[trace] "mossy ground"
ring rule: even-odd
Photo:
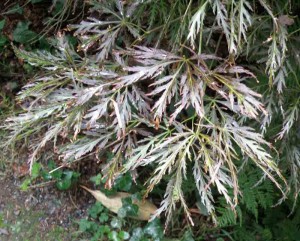
[[[20,191],[19,186],[21,182],[17,178],[1,176],[0,181],[0,240],[3,241],[55,241],[76,240],[78,225],[77,227],[76,220],[85,215],[84,211],[77,212],[76,208],[67,201],[69,197],[67,193],[58,193],[50,187],[47,188],[48,190],[32,190],[24,192]],[[51,194],[44,194],[49,190]]]

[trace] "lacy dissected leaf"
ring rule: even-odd
[[[167,219],[170,220],[171,214],[174,210],[178,201],[180,201],[188,217],[190,217],[182,188],[182,182],[187,179],[187,168],[190,162],[193,162],[193,172],[196,186],[199,192],[201,201],[211,214],[214,210],[212,190],[214,184],[218,191],[233,208],[237,203],[239,192],[239,188],[235,160],[244,157],[237,154],[238,150],[242,150],[242,154],[248,157],[268,175],[273,182],[280,186],[274,178],[271,172],[275,172],[280,176],[279,170],[269,154],[262,146],[270,144],[264,140],[260,134],[253,131],[250,127],[240,126],[232,120],[222,127],[211,125],[201,125],[200,123],[191,129],[176,122],[177,128],[170,129],[159,136],[156,136],[149,139],[144,139],[141,143],[145,143],[134,150],[133,155],[127,162],[125,166],[125,170],[135,169],[139,166],[151,165],[156,167],[151,177],[148,181],[147,194],[167,175],[171,177],[166,191],[165,198],[155,215],[160,215],[162,211],[167,211]],[[232,187],[234,191],[233,199],[229,193]],[[237,147],[232,146],[234,141],[237,145]],[[216,124],[220,125],[222,123],[218,122]]]
[[[235,11],[237,13],[239,21],[238,22],[238,36],[237,40],[240,45],[242,39],[245,39],[243,40],[247,41],[247,36],[246,34],[249,26],[251,26],[252,22],[252,17],[251,19],[250,11],[252,11],[252,8],[250,4],[247,0],[240,0],[237,4]]]
[[[254,183],[245,184],[239,172],[245,171],[247,165],[251,160],[259,181],[255,185],[266,184],[266,177],[273,181],[283,194],[282,202],[291,189],[295,200],[299,194],[299,108],[298,51],[299,34],[296,17],[287,15],[295,12],[296,4],[261,0],[257,1],[241,0],[224,1],[218,0],[189,1],[183,0],[170,1],[164,0],[130,1],[110,0],[106,1],[87,1],[90,7],[89,11],[84,11],[88,16],[78,24],[68,26],[80,42],[76,52],[62,34],[58,33],[57,41],[52,39],[51,51],[28,51],[14,47],[17,56],[34,67],[36,74],[21,90],[17,99],[22,110],[21,114],[8,118],[3,127],[11,133],[7,137],[10,145],[21,140],[29,144],[30,150],[28,161],[32,167],[43,151],[53,144],[53,152],[59,153],[63,166],[88,157],[96,159],[101,165],[101,175],[106,179],[105,188],[111,188],[117,182],[119,173],[128,171],[135,181],[146,181],[146,196],[166,184],[160,207],[155,212],[153,218],[165,212],[169,223],[177,210],[183,210],[189,222],[193,224],[192,215],[198,215],[191,207],[201,207],[201,213],[211,214],[213,219],[223,225],[235,224],[237,215],[241,215],[237,200],[244,200],[241,194],[243,184],[248,189]],[[250,201],[242,203],[258,218],[258,205],[264,208],[270,204],[262,192],[251,189],[244,197]],[[65,7],[74,0],[65,2],[61,17],[69,13]],[[189,195],[197,196],[197,205]],[[259,125],[264,135],[257,132]],[[281,171],[288,177],[286,182]],[[118,205],[122,205],[119,198]]]
[[[99,11],[99,13],[104,15],[101,20],[93,18],[89,18],[88,21],[83,21],[79,24],[69,26],[69,28],[76,30],[74,34],[76,35],[80,35],[82,43],[80,49],[86,51],[92,47],[97,46],[96,55],[96,61],[102,61],[106,59],[111,51],[115,47],[118,36],[122,38],[122,41],[126,43],[128,41],[120,35],[126,32],[130,34],[135,38],[139,38],[141,36],[139,34],[140,30],[135,24],[131,22],[129,17],[133,14],[137,4],[133,3],[130,5],[125,7],[123,2],[117,0],[113,1],[108,1],[108,3],[103,5]],[[108,20],[105,14],[110,14],[110,18],[109,16]],[[115,11],[115,7],[116,7],[118,11]]]
[[[173,120],[183,109],[187,109],[191,104],[197,113],[201,118],[204,114],[204,97],[206,93],[206,86],[216,92],[219,96],[226,101],[218,101],[234,111],[252,118],[257,118],[260,111],[264,112],[263,104],[258,99],[260,95],[249,88],[241,82],[248,78],[256,78],[251,72],[242,67],[238,66],[227,67],[223,65],[219,65],[215,69],[210,70],[205,62],[212,60],[221,60],[214,55],[198,55],[192,52],[190,59],[183,56],[177,56],[166,51],[143,47],[138,47],[127,53],[142,65],[124,68],[130,73],[129,75],[121,76],[119,85],[123,85],[127,86],[141,81],[145,81],[150,78],[155,80],[150,86],[155,88],[147,95],[154,97],[159,96],[158,100],[154,104],[152,108],[155,112],[154,117],[161,118],[172,101],[176,102],[176,108],[172,116]],[[164,71],[169,73],[163,75]],[[238,76],[243,75],[243,78]]]

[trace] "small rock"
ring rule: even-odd
[[[287,25],[288,26],[292,25],[294,23],[294,19],[290,17],[287,15],[282,15],[280,16],[279,16],[278,20],[280,24],[284,25],[283,26]]]
[[[55,207],[52,207],[49,212],[50,215],[53,215],[55,213],[56,209]]]
[[[5,229],[0,228],[0,235],[9,235],[8,231]]]
[[[14,212],[15,216],[19,216],[20,212],[20,210],[15,210]]]

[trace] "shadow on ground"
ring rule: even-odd
[[[77,201],[74,194],[75,190],[68,192],[58,192],[55,188],[50,186],[22,192],[19,187],[22,181],[17,178],[11,177],[0,177],[0,240],[3,241],[17,240],[24,241],[47,241],[72,240],[76,240],[77,232],[77,227],[76,220],[78,220],[86,215],[86,207],[79,203]]]

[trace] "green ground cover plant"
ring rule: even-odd
[[[35,68],[36,73],[21,90],[16,98],[23,110],[20,114],[8,117],[3,128],[10,134],[3,145],[7,148],[15,147],[21,141],[30,147],[28,162],[32,173],[42,153],[51,149],[59,158],[61,168],[69,167],[87,159],[94,159],[98,165],[105,189],[112,189],[120,176],[127,175],[138,183],[126,191],[139,191],[144,198],[151,197],[160,205],[152,220],[161,217],[167,230],[191,226],[190,230],[196,240],[206,240],[197,230],[200,220],[219,227],[216,239],[224,239],[247,240],[246,231],[255,239],[274,240],[296,240],[299,234],[299,217],[298,198],[300,190],[299,111],[300,104],[299,59],[299,4],[295,1],[235,0],[173,0],[100,1],[90,0],[85,2],[87,8],[84,19],[57,32],[56,38],[51,38],[49,49],[27,50],[16,45],[23,42],[17,38],[12,46],[17,57]],[[118,229],[104,227],[104,232],[113,240],[122,240]],[[66,12],[59,12],[63,19],[68,16],[72,3],[76,5],[78,1],[66,1],[69,5],[63,5]],[[94,232],[94,224],[87,221],[81,225],[81,231]],[[14,33],[29,31],[27,23],[20,23]],[[271,221],[275,215],[272,208],[276,209],[279,216],[290,221]],[[277,232],[290,223],[291,232]],[[178,217],[185,221],[177,223]],[[56,16],[50,21],[59,21]]]

